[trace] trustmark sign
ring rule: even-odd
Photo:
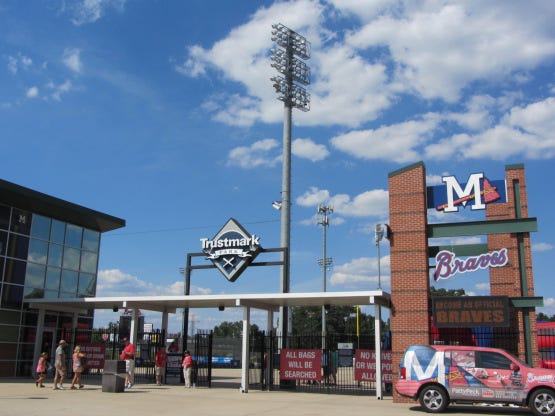
[[[237,221],[231,218],[217,234],[212,239],[206,238],[201,238],[202,251],[206,254],[206,258],[212,261],[213,263],[229,281],[234,282],[256,257],[262,249],[260,242],[260,237],[253,234],[249,234]]]
[[[506,202],[506,186],[504,180],[499,180],[491,181],[485,177],[484,173],[474,173],[469,176],[466,183],[460,183],[455,176],[446,176],[442,178],[443,185],[433,186],[427,188],[427,192],[428,208],[434,208],[439,211],[448,212],[458,212],[460,207],[465,207],[470,206],[470,210],[484,210],[489,203],[499,203]]]

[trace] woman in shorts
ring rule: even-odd
[[[77,384],[80,389],[84,387],[81,383],[81,375],[84,370],[83,362],[86,355],[82,352],[80,346],[76,346],[72,357],[73,367],[74,376],[72,380],[71,389],[75,390],[78,387],[74,386]]]

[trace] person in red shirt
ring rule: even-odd
[[[120,359],[125,360],[126,364],[126,368],[125,387],[129,389],[133,386],[134,382],[135,356],[135,348],[133,344],[127,338],[123,339],[125,345],[120,356]]]
[[[164,347],[160,346],[157,351],[155,355],[155,370],[156,382],[159,387],[162,383],[162,378],[165,374],[166,363],[167,359],[167,355],[166,351]]]
[[[191,387],[191,379],[192,367],[193,361],[189,351],[187,350],[185,354],[184,358],[182,362],[185,385],[186,389]]]

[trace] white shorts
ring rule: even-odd
[[[131,374],[133,374],[135,365],[135,361],[133,360],[125,360],[126,362],[126,373]]]

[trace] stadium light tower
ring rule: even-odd
[[[292,109],[296,108],[306,112],[310,110],[310,96],[304,88],[295,84],[296,82],[307,86],[310,82],[310,68],[302,61],[310,58],[310,43],[302,36],[282,24],[273,24],[272,29],[272,41],[276,43],[278,47],[271,50],[271,66],[277,70],[281,75],[272,77],[271,80],[278,97],[284,104],[283,145],[282,186],[281,197],[281,247],[285,249],[282,255],[282,266],[280,288],[282,293],[288,293],[290,289],[290,235],[291,179],[291,131]],[[292,320],[287,307],[280,307],[279,329],[282,339],[291,334],[292,328]]]
[[[327,244],[327,235],[326,230],[329,223],[329,214],[333,213],[333,207],[327,206],[321,203],[318,208],[318,213],[321,217],[317,224],[323,226],[323,235],[322,254],[322,258],[318,260],[318,264],[322,267],[322,278],[323,292],[326,292],[327,270],[332,264],[332,258],[327,257],[326,248]],[[324,349],[326,344],[325,344],[327,328],[326,327],[326,307],[324,304],[322,307],[322,348]]]

